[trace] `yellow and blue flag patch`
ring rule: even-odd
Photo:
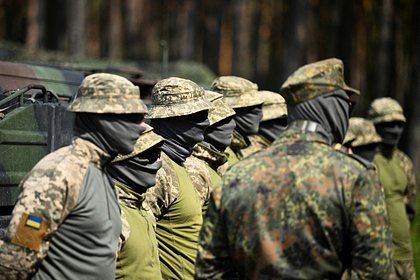
[[[31,215],[28,215],[28,217],[26,221],[26,225],[32,227],[36,229],[39,229],[41,226],[42,219],[39,218]]]

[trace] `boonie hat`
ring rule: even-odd
[[[136,113],[147,113],[147,108],[143,101],[140,98],[140,92],[139,87],[136,86],[127,79],[117,75],[105,73],[97,73],[86,76],[79,88],[77,95],[71,104],[69,105],[68,110],[74,112],[105,113],[125,114]]]
[[[205,110],[209,110],[211,107],[211,103],[204,98],[204,90],[191,80],[175,77],[171,77],[158,81],[153,88],[151,97],[152,101],[148,116],[149,119],[158,118],[164,118],[188,115]]]
[[[401,121],[405,123],[406,119],[403,113],[403,110],[400,104],[395,100],[388,97],[376,98],[373,102],[372,102],[368,111],[368,118],[375,124],[383,122]]]
[[[257,93],[258,87],[255,83],[243,78],[235,76],[222,76],[215,79],[212,84],[211,89],[213,91],[223,94],[225,102],[232,108],[240,108],[258,105],[262,104],[263,100],[259,96]]]

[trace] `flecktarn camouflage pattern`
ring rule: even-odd
[[[336,58],[328,59],[305,65],[296,70],[285,82],[280,89],[280,93],[286,100],[286,104],[295,104],[318,97],[319,96],[340,89],[346,91],[349,95],[361,93],[357,90],[346,85],[344,81],[344,77],[343,62]]]
[[[258,105],[264,103],[257,93],[258,89],[257,85],[246,79],[240,77],[232,76],[222,76],[215,79],[212,84],[211,89],[213,91],[220,93],[224,95],[224,100],[230,107],[235,108],[240,108]]]
[[[199,238],[199,246],[196,267],[196,279],[219,279],[224,278],[247,279],[339,279],[346,269],[350,274],[350,278],[367,279],[387,279],[391,264],[391,235],[384,197],[374,169],[369,169],[346,154],[336,151],[328,144],[328,140],[319,134],[292,130],[287,130],[271,147],[255,155],[244,159],[231,167],[224,177],[222,184],[213,191]]]
[[[368,118],[375,124],[383,122],[388,122],[397,121],[406,122],[406,119],[403,113],[403,110],[400,104],[395,100],[391,98],[387,97],[377,98],[372,102],[368,111]]]
[[[212,107],[209,111],[208,117],[210,124],[211,125],[212,125],[218,122],[231,116],[235,115],[235,111],[229,106],[224,102],[224,100],[223,95],[213,91],[206,90],[205,93],[205,98],[212,103]]]
[[[130,154],[126,155],[122,155],[120,154],[114,158],[113,162],[120,161],[133,157],[158,144],[164,141],[164,138],[157,134],[153,132],[153,127],[143,122],[141,125],[147,128],[141,133],[134,146],[134,149]]]
[[[287,116],[287,108],[285,100],[280,94],[275,92],[264,90],[260,91],[258,91],[259,96],[264,100],[262,111],[263,109],[263,116],[261,122],[265,121],[279,118],[285,116]]]
[[[381,142],[381,136],[377,133],[375,128],[372,122],[366,119],[357,117],[349,118],[349,127],[344,140],[342,144],[347,144],[349,143],[351,147],[356,147],[370,144],[379,143]]]
[[[106,113],[125,114],[136,113],[147,113],[147,107],[140,98],[140,92],[138,87],[125,78],[117,75],[104,73],[98,73],[87,76],[82,82],[76,97],[69,107],[70,111],[77,112]]]
[[[148,116],[150,118],[163,118],[181,116],[187,115],[210,109],[212,105],[204,97],[204,90],[192,81],[191,80],[175,77],[171,77],[158,81],[153,88],[152,93],[152,101]]]

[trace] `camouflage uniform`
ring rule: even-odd
[[[198,233],[202,224],[202,206],[198,190],[189,177],[184,167],[178,164],[163,152],[161,156],[162,168],[157,172],[156,185],[148,190],[146,194],[146,205],[153,213],[157,221],[156,234],[158,241],[162,275],[164,279],[193,279]],[[204,97],[204,90],[191,81],[173,77],[159,81],[154,87],[152,94],[152,102],[149,114],[149,118],[166,118],[187,115],[210,109],[211,105]],[[208,177],[208,172],[205,168]]]
[[[199,142],[194,148],[192,155],[185,161],[184,165],[190,177],[199,193],[203,208],[203,213],[206,212],[207,205],[210,194],[216,184],[217,185],[220,181],[221,177],[217,172],[218,167],[227,162],[228,158],[227,154],[219,152]],[[216,93],[217,92],[205,91],[205,98],[212,103],[212,107],[209,111],[209,115],[208,116],[211,126],[235,114],[234,110],[223,102],[223,95]]]
[[[287,116],[287,107],[284,98],[279,94],[274,92],[268,91],[258,91],[259,95],[263,98],[263,117],[261,121],[262,122],[279,118]],[[248,136],[251,143],[250,146],[242,150],[242,155],[246,156],[266,148],[271,145],[272,142],[260,134],[257,134]]]
[[[393,233],[393,243],[394,265],[390,279],[416,279],[413,258],[410,229],[410,221],[414,218],[416,202],[416,180],[411,159],[404,153],[395,146],[385,150],[381,150],[375,157],[374,162],[377,167],[380,180],[384,188],[386,201]],[[379,98],[372,101],[368,114],[368,116],[376,126],[377,125],[386,122],[392,122],[396,121],[405,123],[406,119],[402,109],[398,102],[390,98]]]
[[[161,279],[161,274],[157,241],[155,231],[156,223],[152,212],[147,210],[143,204],[145,197],[145,193],[141,194],[135,191],[114,179],[114,184],[116,185],[119,196],[119,203],[122,210],[121,212],[122,228],[120,238],[120,249],[118,253],[116,275],[115,279]],[[133,152],[128,155],[120,155],[115,158],[113,162],[124,160],[137,155],[162,142],[163,138],[153,132],[153,128],[145,124],[142,124],[146,126],[146,130],[141,134],[136,143]]]
[[[225,103],[232,108],[241,108],[263,104],[263,100],[258,96],[258,86],[250,81],[236,76],[222,76],[215,79],[212,84],[211,89],[216,92],[223,94]],[[250,146],[251,143],[248,137],[242,135],[235,131],[234,131],[231,145],[225,150],[230,156],[229,161],[225,165],[220,167],[220,174],[224,174],[227,168],[243,157],[242,150]]]
[[[196,266],[196,279],[218,279],[222,278],[241,279],[339,279],[346,268],[350,270],[350,277],[356,279],[387,279],[391,254],[390,234],[383,194],[371,168],[332,148],[327,138],[319,133],[316,122],[303,120],[290,123],[288,130],[267,149],[244,159],[231,168],[224,176],[221,187],[214,190],[211,197],[208,210],[199,238],[199,250]],[[305,101],[338,88],[350,90],[343,82],[341,60],[332,59],[305,66],[297,70],[283,85],[283,94],[289,105]]]
[[[120,229],[120,212],[117,201],[117,195],[107,176],[102,169],[105,163],[110,160],[110,155],[92,143],[80,138],[75,138],[71,145],[62,148],[44,157],[20,183],[21,191],[17,200],[6,236],[0,243],[0,279],[68,279],[114,279],[117,246]],[[104,113],[114,114],[127,113],[145,113],[147,109],[139,97],[139,89],[126,79],[115,75],[105,74],[95,74],[86,77],[80,86],[78,95],[68,110],[75,112]]]

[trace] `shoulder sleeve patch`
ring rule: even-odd
[[[21,218],[17,228],[15,234],[12,239],[12,243],[35,251],[39,252],[41,247],[42,241],[46,234],[48,229],[48,223],[46,220],[39,218],[35,216],[24,213]]]

